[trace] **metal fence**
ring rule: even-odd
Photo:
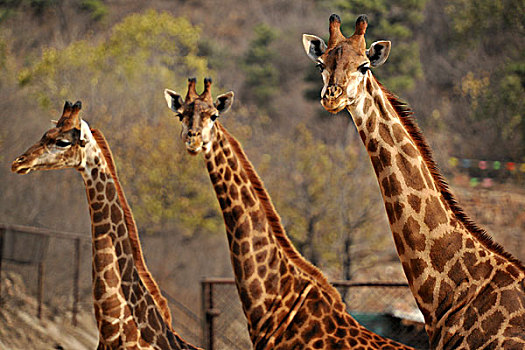
[[[70,286],[72,302],[71,306],[72,316],[72,324],[76,326],[77,322],[78,307],[80,300],[80,255],[81,245],[90,241],[89,237],[84,236],[74,233],[57,231],[25,226],[15,225],[0,224],[0,274],[2,270],[2,261],[22,265],[36,266],[37,270],[37,315],[40,320],[42,317],[42,308],[44,296],[44,287],[46,259],[50,241],[54,239],[65,240],[70,241],[74,247],[70,253],[73,262],[73,274],[71,278]],[[1,280],[0,278],[0,297],[1,295]]]
[[[24,274],[26,283],[24,287],[30,295],[36,296],[37,306],[35,312],[39,319],[47,317],[44,306],[51,308],[53,314],[71,314],[71,323],[76,326],[80,307],[90,310],[93,304],[91,289],[91,235],[59,231],[41,228],[0,223],[0,307],[6,292],[2,290],[2,275],[12,271]],[[189,308],[162,289],[162,294],[167,298],[174,317],[173,326],[184,334],[184,338],[193,343],[198,344],[202,341],[201,330],[202,322],[200,317]],[[32,277],[36,274],[36,282]]]
[[[80,304],[91,308],[92,300],[89,275],[91,255],[82,252],[90,252],[90,236],[16,225],[0,224],[0,275],[5,263],[15,266],[24,266],[37,272],[36,293],[38,304],[36,312],[39,318],[42,317],[42,304],[52,303],[52,297],[66,298],[67,309],[53,309],[57,312],[71,312],[73,324],[76,324],[77,312]],[[189,341],[209,349],[251,349],[252,345],[248,334],[245,318],[233,279],[229,278],[205,278],[202,282],[201,316],[196,315],[192,310],[163,291],[175,316],[173,326]],[[427,349],[428,339],[418,310],[406,283],[358,283],[347,281],[336,281],[331,283],[339,290],[348,307],[348,311],[363,325],[374,332],[420,349]],[[61,246],[59,256],[54,250],[57,246]],[[62,295],[64,290],[69,291],[69,296]],[[44,276],[54,277],[48,282]],[[2,294],[2,286],[0,277],[0,297]],[[67,241],[61,244],[56,240]],[[63,264],[70,260],[72,264]]]
[[[334,281],[333,284],[345,298],[348,312],[365,327],[376,333],[414,347],[418,349],[428,349],[428,337],[424,329],[424,323],[406,283],[356,283],[348,281]],[[217,349],[251,349],[251,343],[246,325],[246,321],[233,279],[226,279],[208,278],[201,282],[202,291],[203,335],[202,345],[208,350]]]

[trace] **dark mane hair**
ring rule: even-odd
[[[322,272],[303,257],[292,244],[287,235],[281,223],[280,217],[276,211],[270,197],[265,188],[262,181],[259,177],[253,166],[245,154],[239,142],[218,122],[215,123],[230,144],[242,167],[246,172],[252,184],[258,198],[261,203],[272,231],[279,244],[283,249],[287,257],[295,263],[298,267],[317,281],[321,287],[325,289],[331,296],[342,302],[341,296],[333,286],[328,281]]]
[[[103,134],[98,129],[90,129],[93,136],[102,152],[116,187],[118,197],[124,213],[124,217],[128,233],[129,240],[132,250],[135,268],[136,268],[140,278],[151,295],[154,301],[157,305],[163,317],[164,321],[170,330],[172,329],[171,322],[171,314],[166,300],[161,294],[160,289],[148,270],[144,260],[135,222],[130,208],[125,197],[118,178],[116,169],[111,151]]]
[[[438,189],[443,196],[452,211],[453,214],[481,244],[491,251],[509,261],[518,267],[521,271],[525,272],[525,268],[521,262],[503,249],[503,247],[494,241],[488,233],[469,218],[457,202],[433,158],[431,149],[418,126],[412,111],[408,106],[395,95],[389,91],[376,79],[375,80],[380,87],[397,114],[400,120],[419,150],[425,162]]]

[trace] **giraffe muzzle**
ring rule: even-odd
[[[340,111],[345,108],[346,104],[345,99],[344,89],[338,85],[331,85],[326,88],[326,92],[322,98],[321,103],[327,111],[332,113],[336,113]]]
[[[326,99],[337,99],[342,94],[343,90],[339,85],[332,85],[328,87],[323,98]]]
[[[12,172],[14,172],[20,174],[27,174],[31,169],[27,166],[26,161],[27,160],[26,156],[22,155],[14,160],[11,167]]]
[[[191,154],[197,154],[202,148],[203,142],[201,138],[195,136],[191,136],[187,138],[186,143],[185,142],[187,151]]]

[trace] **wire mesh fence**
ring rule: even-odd
[[[30,281],[37,267],[38,282],[28,285],[29,293],[38,297],[38,307],[37,314],[41,318],[41,303],[47,304],[48,310],[44,318],[51,312],[55,314],[64,312],[71,315],[72,324],[76,324],[76,315],[79,305],[89,310],[92,305],[90,278],[90,255],[91,246],[89,236],[18,226],[0,224],[0,254],[0,271],[3,262],[9,265],[2,267],[29,275],[24,279]],[[197,305],[193,308],[184,305],[164,291],[174,315],[174,328],[181,332],[186,339],[207,349],[251,349],[252,345],[248,334],[246,321],[233,279],[206,278],[202,283],[201,315],[196,315],[191,309],[198,309]],[[346,281],[337,281],[332,284],[338,289],[348,307],[348,311],[363,325],[374,332],[420,349],[428,348],[428,338],[424,330],[423,319],[417,308],[406,283],[357,283]],[[4,294],[0,284],[0,297]],[[29,256],[26,247],[31,247]],[[18,257],[25,250],[25,255]],[[64,289],[70,292],[64,294]]]
[[[355,283],[347,281],[336,281],[332,283],[339,291],[344,298],[349,312],[359,322],[367,328],[378,334],[401,342],[419,349],[428,349],[428,337],[424,329],[424,322],[422,316],[417,308],[407,284],[403,283]],[[203,318],[203,344],[206,349],[251,349],[251,343],[247,329],[245,318],[233,279],[209,279],[202,280]]]
[[[81,250],[90,249],[90,238],[79,234],[17,225],[9,225],[0,223],[0,274],[6,263],[10,264],[9,269],[25,275],[29,272],[29,276],[35,275],[27,269],[36,270],[36,282],[30,283],[26,286],[32,294],[36,294],[38,303],[37,310],[38,318],[42,318],[42,307],[44,303],[49,305],[56,304],[64,306],[66,312],[71,313],[72,324],[76,326],[79,306],[90,300],[90,284],[80,279],[81,265],[81,260],[85,261],[85,266],[89,266],[89,255],[81,254]],[[2,296],[2,287],[0,278],[0,299]],[[34,278],[28,277],[27,281],[35,280]],[[63,261],[71,262],[65,265]]]

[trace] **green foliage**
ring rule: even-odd
[[[517,0],[512,0],[503,2],[463,0],[450,0],[445,8],[454,29],[449,37],[455,49],[451,51],[452,59],[474,62],[472,70],[462,77],[460,85],[456,91],[470,103],[469,120],[479,123],[491,131],[485,141],[492,146],[482,156],[522,161],[525,150],[525,119],[523,115],[524,107],[523,97],[525,92],[525,61],[524,57],[525,47],[525,32],[523,18],[525,2]]]
[[[487,40],[496,39],[510,30],[523,33],[524,24],[523,19],[523,13],[525,13],[525,3],[521,0],[492,1],[488,0],[472,1],[474,0],[449,0],[445,8],[447,14],[452,22],[454,31],[457,35],[456,39],[467,43],[470,45],[478,43],[481,40]],[[496,35],[486,35],[493,32]]]
[[[16,75],[15,71],[16,69],[15,58],[11,53],[11,44],[9,38],[4,35],[0,33],[0,88],[9,85],[13,85],[16,81]]]
[[[30,7],[35,15],[39,16],[43,14],[47,10],[52,7],[56,5],[61,1],[59,0],[0,0],[0,6],[2,9],[1,13],[3,18],[6,15],[11,15],[12,11],[20,7],[26,6]]]
[[[135,142],[129,142],[126,148],[118,153],[122,156],[117,157],[120,167],[130,173],[124,177],[126,185],[131,190],[126,192],[129,198],[134,205],[134,216],[142,231],[153,232],[159,232],[173,227],[175,222],[178,231],[185,235],[191,235],[195,232],[215,233],[223,231],[223,223],[214,193],[201,159],[188,154],[178,136],[180,132],[179,120],[171,116],[152,123],[144,120],[134,123],[126,136]]]
[[[359,168],[355,151],[351,151],[350,145],[330,145],[314,136],[308,124],[298,123],[287,137],[278,132],[266,133],[261,144],[273,146],[271,152],[262,154],[261,158],[257,165],[257,169],[262,177],[289,236],[296,247],[308,260],[318,266],[330,267],[335,270],[340,269],[343,264],[343,242],[350,236],[357,238],[357,229],[362,234],[368,235],[374,230],[365,227],[365,223],[373,222],[369,208],[374,194],[378,196],[376,185],[372,187],[373,195],[365,191],[364,181],[357,181]],[[383,239],[388,241],[389,235],[382,235],[380,240],[384,248]],[[356,267],[369,262],[364,259],[360,262],[356,262]],[[357,197],[356,193],[360,194],[358,203],[353,199]],[[376,180],[367,174],[367,179]],[[263,147],[256,147],[259,153]]]
[[[84,10],[89,12],[91,15],[91,19],[95,21],[99,21],[105,18],[108,13],[108,10],[101,0],[83,0],[80,4],[80,8]]]
[[[488,77],[484,78],[486,84],[481,86],[479,91],[475,98],[471,99],[472,105],[471,118],[488,123],[496,130],[497,143],[502,145],[498,149],[499,156],[511,160],[520,161],[524,160],[523,155],[525,152],[525,121],[523,113],[525,109],[525,105],[523,97],[525,96],[525,73],[523,69],[525,66],[525,62],[517,64],[510,64],[498,70]],[[517,149],[509,149],[504,146],[514,144],[514,139],[519,135],[521,136],[520,147]]]
[[[121,180],[139,225],[151,232],[175,228],[189,235],[196,231],[211,232],[221,231],[222,221],[210,204],[215,202],[206,174],[199,159],[188,157],[179,140],[177,126],[167,120],[173,117],[166,106],[163,96],[163,88],[172,88],[184,94],[188,76],[209,76],[206,59],[197,55],[200,36],[200,29],[193,27],[186,18],[175,18],[168,14],[149,11],[144,14],[133,14],[114,26],[108,38],[97,44],[87,40],[73,42],[63,49],[50,48],[44,49],[40,59],[19,73],[19,83],[35,95],[42,108],[49,109],[53,106],[61,106],[63,100],[81,99],[84,104],[83,116],[105,134],[116,158]]]
[[[199,30],[193,27],[187,20],[182,18],[176,19],[166,13],[159,13],[149,10],[145,15],[131,15],[115,26],[109,38],[97,46],[85,40],[74,42],[62,50],[51,48],[44,49],[41,59],[30,67],[20,72],[19,80],[22,85],[30,84],[41,98],[54,100],[67,98],[72,93],[83,92],[78,96],[83,96],[87,92],[96,92],[102,84],[111,86],[112,91],[122,93],[129,91],[128,86],[131,82],[147,81],[153,78],[158,81],[169,82],[173,77],[202,76],[206,70],[206,59],[197,56],[197,44],[199,37]]]
[[[277,57],[277,52],[272,47],[272,42],[277,38],[278,32],[265,24],[260,24],[254,27],[255,38],[251,42],[242,62],[242,68],[245,73],[246,77],[244,88],[245,94],[248,98],[253,100],[258,107],[268,110],[271,105],[271,100],[277,91],[279,73],[272,61]]]

